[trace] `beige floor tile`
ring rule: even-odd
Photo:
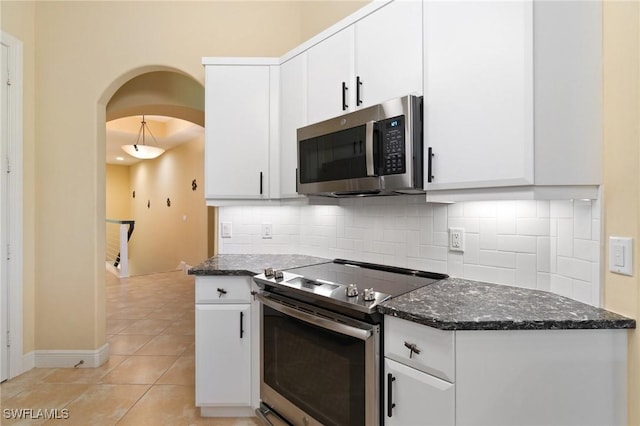
[[[195,392],[193,386],[167,385],[154,385],[135,406],[123,417],[118,426],[158,426],[162,425],[171,426],[192,425],[195,420],[199,418],[199,413],[194,404],[195,399],[194,396]]]
[[[45,420],[41,417],[34,422],[29,421],[25,422],[14,419],[4,419],[4,410],[19,409],[31,409],[35,414],[40,410],[47,410],[62,409],[66,407],[88,389],[90,385],[84,384],[61,384],[41,383],[23,391],[12,397],[2,401],[3,414],[2,425],[25,424],[38,424]]]
[[[187,316],[183,316],[174,322],[162,332],[163,334],[180,335],[195,335],[195,317]]]
[[[146,319],[139,320],[135,322],[125,329],[119,332],[119,334],[132,334],[143,335],[141,334],[155,335],[159,334],[169,326],[171,325],[171,321],[158,319],[148,319],[144,318]]]
[[[130,355],[134,353],[154,337],[151,335],[123,335],[118,334],[108,338],[110,354],[121,355]]]
[[[116,334],[130,326],[138,320],[124,319],[107,319],[107,325],[106,334],[111,335]]]
[[[195,386],[195,356],[180,356],[175,362],[162,376],[156,383],[159,384],[171,384],[191,386]]]
[[[181,356],[194,342],[194,336],[188,335],[172,335],[162,334],[155,337],[136,352],[135,355],[162,355]]]
[[[149,309],[141,309],[136,307],[134,308],[128,308],[120,309],[116,311],[107,313],[107,319],[142,319],[149,315],[153,311]]]
[[[49,375],[55,372],[56,369],[34,368],[23,374],[7,381],[0,385],[0,397],[3,405],[6,399],[10,398],[23,391],[31,388],[41,382]]]
[[[80,426],[90,425],[95,426],[106,426],[115,425],[126,413],[143,395],[150,387],[150,385],[123,385],[102,384],[98,385],[93,385],[71,403],[68,406],[68,419],[52,420],[44,422],[45,425]]]
[[[182,356],[195,356],[195,343],[194,343],[188,347],[182,354]]]
[[[57,369],[52,373],[45,377],[43,381],[47,383],[83,383],[92,384],[99,383],[101,378],[107,374],[115,368],[127,358],[126,356],[118,355],[110,355],[109,360],[101,366],[96,368],[63,368]]]
[[[131,356],[102,378],[102,383],[121,384],[154,384],[170,366],[176,361],[177,357],[167,356]]]
[[[184,310],[173,306],[167,306],[165,305],[159,309],[149,314],[146,318],[151,319],[176,320],[184,315]]]

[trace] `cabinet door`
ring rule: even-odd
[[[313,123],[340,115],[354,108],[355,90],[353,86],[354,54],[354,29],[351,25],[307,50],[308,66],[308,86],[307,90],[308,122]],[[345,87],[345,97],[343,105],[343,83]]]
[[[203,407],[228,406],[251,406],[251,338],[250,334],[251,324],[250,304],[240,304],[238,305],[196,305],[196,405]]]
[[[355,32],[355,53],[356,93],[360,95],[356,102],[356,107],[367,107],[397,97],[413,94],[422,95],[423,66],[422,1],[395,1],[374,12],[356,23]]]
[[[450,383],[436,378],[430,375],[385,358],[385,386],[384,413],[386,425],[400,425],[443,426],[455,424],[455,398],[454,385]],[[390,404],[395,404],[391,408]]]
[[[206,198],[212,199],[219,198],[268,198],[270,79],[269,66],[235,65],[210,65],[206,67],[205,112],[205,182]]]
[[[533,105],[533,21],[531,0],[505,2],[428,1],[424,3],[424,125],[425,145],[433,148],[432,183],[424,182],[427,190],[523,185],[534,184]]]
[[[306,124],[306,90],[307,66],[306,51],[282,64],[280,69],[280,166],[281,198],[297,197],[297,139],[296,130]]]

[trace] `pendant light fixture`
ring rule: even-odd
[[[165,150],[157,146],[156,146],[146,145],[145,140],[147,131],[157,145],[158,143],[148,127],[143,114],[141,124],[135,144],[123,145],[120,147],[128,154],[139,159],[153,159],[163,154]],[[142,143],[139,142],[142,137]]]

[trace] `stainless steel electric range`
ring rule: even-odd
[[[261,303],[261,381],[260,388],[261,406],[256,413],[266,424],[319,425],[381,425],[383,421],[381,394],[382,317],[377,311],[377,305],[387,300],[448,277],[442,274],[340,259],[325,263],[279,271],[270,268],[253,278],[262,290],[256,295]]]

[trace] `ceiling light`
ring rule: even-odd
[[[117,161],[124,161],[124,157],[118,156],[115,158]]]
[[[145,137],[147,132],[151,135],[156,145],[158,144],[155,138],[148,127],[143,114],[142,120],[137,139],[135,144],[129,145],[122,145],[121,148],[128,154],[139,159],[153,159],[163,154],[165,150],[157,146],[145,145]],[[142,143],[140,143],[140,139],[142,136]]]

